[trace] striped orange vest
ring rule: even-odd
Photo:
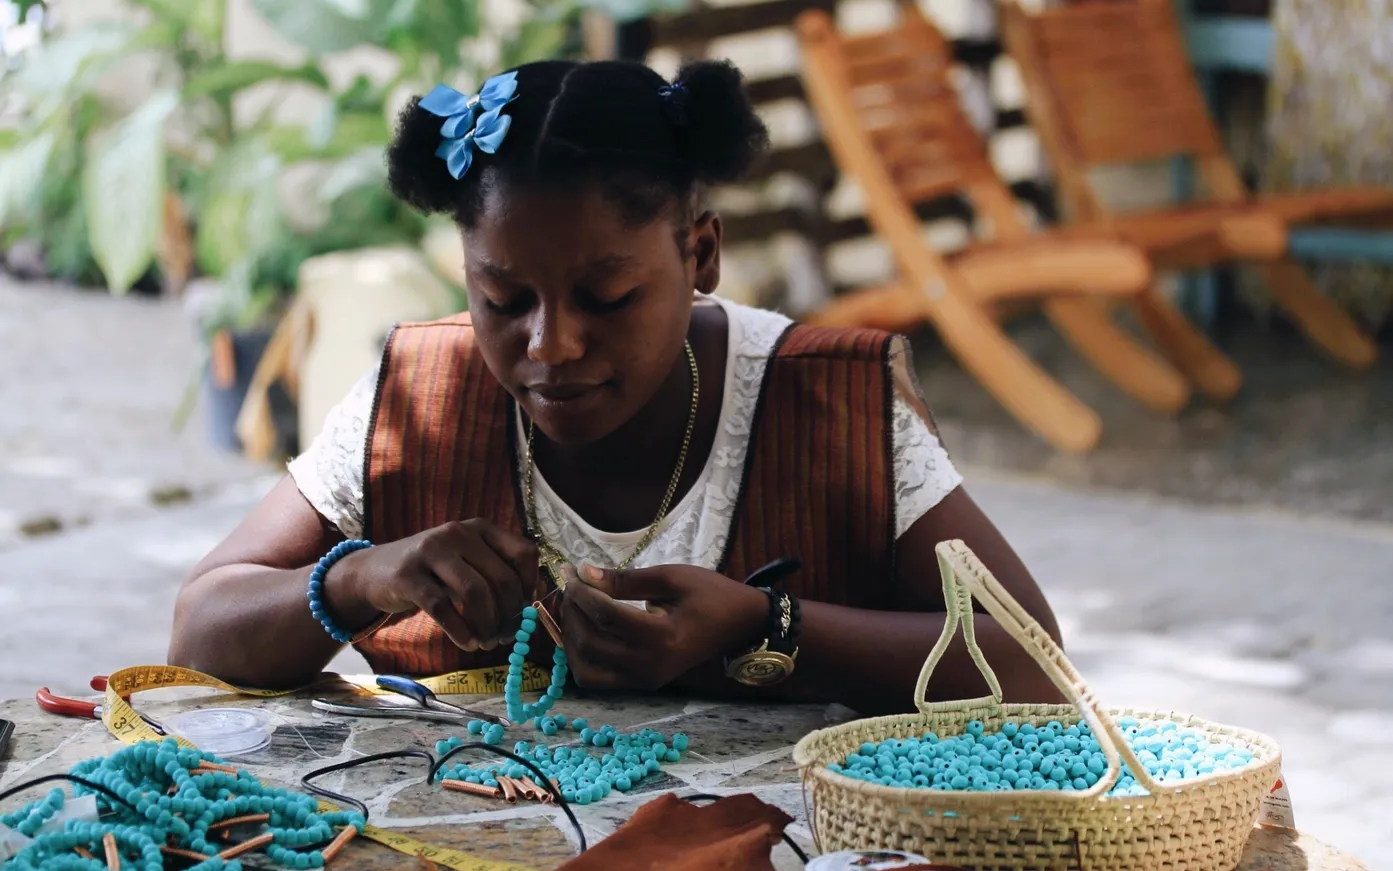
[[[799,556],[804,566],[783,588],[802,599],[870,609],[888,609],[894,572],[895,532],[891,448],[892,352],[896,338],[878,331],[793,326],[782,335],[767,367],[754,420],[742,491],[720,570],[736,580],[780,556]],[[456,519],[483,518],[503,528],[524,533],[512,399],[474,351],[470,317],[465,314],[430,323],[404,324],[393,330],[384,352],[365,455],[364,536],[377,543],[401,539]],[[506,663],[507,649],[467,654],[453,645],[433,619],[419,612],[388,625],[358,646],[376,673],[429,675]],[[676,687],[703,695],[749,696],[752,692],[726,678],[718,660],[692,671]],[[551,650],[538,635],[530,658],[549,669]]]

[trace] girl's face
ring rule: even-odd
[[[474,226],[464,232],[466,281],[476,340],[489,369],[548,438],[560,444],[587,444],[609,435],[647,404],[683,355],[694,291],[712,292],[719,279],[719,219],[705,214],[688,229],[674,223],[677,209],[664,209],[656,219],[641,227],[628,226],[595,188],[568,193],[494,189]]]

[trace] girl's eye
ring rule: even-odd
[[[599,313],[607,313],[617,311],[629,305],[637,295],[637,287],[618,298],[613,300],[602,300],[588,294],[585,295],[585,307]]]
[[[497,303],[485,296],[485,303],[487,308],[494,313],[507,316],[519,316],[524,314],[531,308],[532,302],[527,294],[517,294],[504,303]]]

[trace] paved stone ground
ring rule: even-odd
[[[1393,585],[1393,535],[1388,447],[1389,405],[1375,402],[1390,381],[1387,367],[1353,382],[1326,369],[1301,370],[1301,387],[1282,394],[1269,377],[1253,378],[1256,396],[1230,414],[1201,409],[1176,423],[1134,423],[1135,411],[1105,409],[1111,435],[1097,464],[1047,458],[1001,421],[954,369],[926,353],[931,394],[972,491],[1022,553],[1057,606],[1075,662],[1107,703],[1181,710],[1270,732],[1282,742],[1299,825],[1384,871],[1393,871],[1393,829],[1385,820],[1393,799],[1393,746],[1386,723],[1393,717]],[[163,661],[172,599],[182,574],[232,525],[267,486],[269,471],[211,451],[197,426],[175,438],[167,427],[196,346],[176,306],[145,300],[111,300],[100,294],[0,285],[0,515],[11,517],[8,544],[0,543],[0,612],[10,619],[0,638],[0,697],[26,696],[42,683],[61,691],[81,691],[90,675],[131,664]],[[1272,436],[1272,422],[1292,418],[1283,396],[1320,418],[1327,436]],[[1195,480],[1204,506],[1157,497],[1180,490],[1175,479]],[[18,526],[46,517],[56,520],[54,535],[23,537]],[[183,504],[156,507],[149,494],[173,487],[189,492]],[[1327,469],[1325,477],[1284,473],[1294,467]],[[1082,489],[1100,482],[1132,493]],[[1282,446],[1275,457],[1256,458],[1264,446]],[[1193,435],[1161,439],[1156,428]]]
[[[135,296],[115,300],[104,292],[15,283],[0,277],[0,410],[0,549],[18,542],[22,530],[68,528],[103,519],[148,514],[160,503],[200,496],[261,473],[238,458],[206,447],[203,407],[196,407],[184,433],[172,430],[180,401],[196,369],[198,345],[193,328],[178,304]]]

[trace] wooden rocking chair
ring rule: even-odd
[[[849,292],[806,319],[814,323],[907,331],[929,322],[962,365],[1022,424],[1061,450],[1086,452],[1095,445],[1102,427],[1098,415],[1045,373],[1003,333],[989,309],[994,305],[1027,300],[1040,303],[1051,321],[1081,354],[1124,390],[1154,409],[1172,413],[1188,402],[1189,385],[1177,371],[1113,324],[1100,300],[1132,299],[1145,292],[1153,277],[1146,258],[1135,247],[1110,237],[1062,239],[1030,230],[1010,192],[995,174],[983,141],[963,111],[949,77],[952,60],[947,42],[911,3],[903,3],[900,27],[870,35],[843,38],[825,12],[811,9],[797,18],[805,86],[829,147],[841,168],[857,180],[865,196],[868,221],[893,249],[900,276],[892,285]],[[944,257],[928,246],[912,204],[955,194],[966,196],[993,238]]]
[[[1116,0],[1067,4],[1029,12],[1012,0],[1003,0],[1003,29],[1008,50],[1020,67],[1027,86],[1030,119],[1045,145],[1073,219],[1092,227],[1102,223],[1148,252],[1156,269],[1192,269],[1239,261],[1252,262],[1281,308],[1313,343],[1334,359],[1357,369],[1370,365],[1376,357],[1375,345],[1353,320],[1312,284],[1303,269],[1287,255],[1287,230],[1291,225],[1321,223],[1356,225],[1393,223],[1393,191],[1361,188],[1262,196],[1250,195],[1226,153],[1189,64],[1171,0]],[[1120,214],[1110,212],[1091,186],[1088,171],[1096,166],[1142,162],[1177,156],[1193,158],[1209,200],[1161,210]],[[1166,354],[1209,396],[1226,400],[1238,390],[1242,374],[1176,311],[1168,306],[1148,304],[1141,309],[1145,325]],[[1159,293],[1144,298],[1159,302]]]

